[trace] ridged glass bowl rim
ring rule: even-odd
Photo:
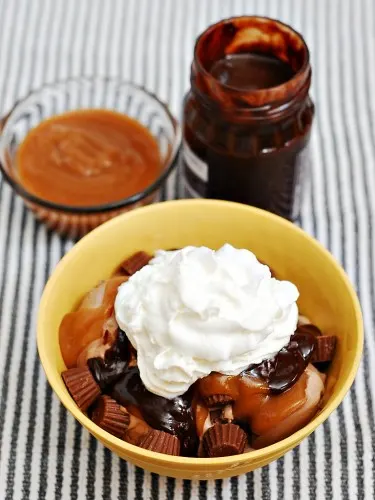
[[[9,184],[17,193],[28,201],[46,208],[61,211],[77,214],[100,213],[122,208],[138,202],[155,192],[164,182],[176,166],[176,158],[181,142],[181,127],[170,111],[167,105],[154,94],[141,85],[139,85],[129,80],[123,80],[115,78],[105,77],[81,77],[58,80],[44,85],[30,92],[24,97],[18,100],[7,114],[0,121],[0,150],[2,147],[2,133],[9,119],[18,108],[31,97],[41,93],[45,90],[53,88],[60,85],[68,85],[72,83],[88,82],[89,83],[96,81],[106,84],[112,83],[120,85],[126,85],[134,88],[146,94],[154,100],[162,107],[173,126],[175,135],[168,163],[158,178],[143,190],[136,193],[126,198],[120,200],[99,205],[87,206],[66,205],[57,203],[43,199],[28,191],[7,172],[0,160],[0,170],[5,179]]]

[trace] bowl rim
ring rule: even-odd
[[[0,157],[0,171],[7,182],[15,192],[28,201],[48,209],[75,214],[90,214],[101,213],[123,208],[141,201],[156,191],[164,182],[177,165],[178,152],[181,144],[182,136],[181,127],[177,119],[173,116],[166,103],[161,100],[156,94],[148,90],[143,86],[135,83],[129,80],[124,80],[114,77],[106,77],[96,76],[90,77],[84,76],[82,77],[70,78],[58,80],[43,85],[38,88],[32,90],[23,97],[16,101],[9,112],[0,119],[0,152],[3,147],[2,142],[2,133],[9,119],[17,109],[21,105],[33,96],[60,85],[67,85],[71,83],[90,82],[98,81],[106,84],[111,83],[122,85],[127,85],[136,89],[149,96],[163,108],[175,131],[175,136],[167,165],[153,183],[149,184],[146,188],[128,197],[119,200],[98,205],[81,206],[73,205],[66,205],[43,199],[29,191],[19,182],[8,173]],[[77,107],[76,110],[85,109],[100,109],[96,108]],[[101,109],[110,109],[103,106]],[[124,114],[120,110],[119,113]]]
[[[220,200],[202,199],[185,199],[168,201],[138,208],[120,215],[103,224],[92,231],[83,238],[60,260],[49,279],[44,289],[39,307],[37,325],[37,343],[40,360],[50,385],[65,407],[87,430],[101,440],[112,449],[120,449],[125,454],[145,460],[156,461],[163,466],[198,466],[216,465],[229,470],[241,463],[254,461],[271,456],[278,457],[297,445],[301,440],[313,432],[319,425],[323,423],[342,401],[354,381],[360,361],[363,347],[364,336],[362,315],[359,300],[345,271],[328,250],[314,238],[293,223],[274,214],[261,209],[239,203]],[[141,211],[145,213],[159,210],[172,209],[176,206],[187,206],[199,204],[205,206],[225,206],[248,211],[274,221],[299,233],[309,240],[311,244],[329,260],[341,277],[350,295],[355,313],[358,330],[358,338],[355,355],[351,370],[341,388],[334,397],[329,399],[325,408],[306,425],[290,436],[269,446],[234,456],[217,458],[202,458],[171,456],[147,450],[131,444],[105,431],[95,424],[82,412],[74,402],[68,392],[62,393],[54,384],[52,374],[55,369],[54,365],[48,358],[43,345],[43,329],[44,314],[48,307],[50,291],[55,287],[61,274],[65,271],[65,267],[88,242],[97,238],[104,227],[120,224],[122,220],[136,216],[137,212]]]

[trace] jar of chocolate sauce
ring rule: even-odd
[[[308,94],[311,81],[311,71],[308,49],[302,37],[290,27],[278,21],[266,18],[249,16],[227,19],[208,28],[197,40],[191,70],[191,88],[184,100],[184,138],[181,156],[184,181],[184,193],[186,197],[202,197],[231,200],[248,204],[269,210],[293,221],[299,214],[303,182],[308,170],[308,158],[307,149],[314,112],[314,106]]]

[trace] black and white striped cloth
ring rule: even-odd
[[[189,73],[194,40],[207,25],[221,18],[243,14],[259,14],[282,19],[304,34],[311,51],[313,72],[313,95],[317,111],[312,143],[312,179],[305,198],[300,223],[304,229],[318,238],[342,264],[355,284],[363,307],[366,335],[365,352],[355,384],[344,402],[326,423],[296,449],[269,466],[243,476],[221,481],[181,481],[150,474],[123,461],[96,442],[62,407],[47,383],[37,355],[35,337],[36,312],[44,284],[58,261],[73,243],[52,233],[38,223],[6,184],[0,181],[0,500],[101,499],[239,499],[375,499],[375,336],[374,280],[375,276],[375,243],[373,232],[375,211],[375,0],[33,0],[0,0],[0,113],[4,114],[18,98],[44,83],[72,76],[88,75],[119,76],[144,85],[169,103],[174,114],[180,115],[182,97],[189,84]],[[165,197],[175,196],[174,185],[171,181]]]

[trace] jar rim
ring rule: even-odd
[[[194,84],[193,79],[194,74],[199,73],[206,80],[208,88],[213,89],[215,88],[232,95],[235,99],[239,96],[246,96],[246,101],[254,111],[255,108],[263,109],[270,103],[288,100],[288,96],[285,100],[286,89],[290,88],[290,92],[286,93],[290,98],[294,98],[311,78],[310,55],[308,47],[303,36],[297,31],[289,25],[273,18],[261,16],[234,16],[217,22],[209,26],[197,39],[194,48],[194,59],[192,67],[192,85]],[[294,37],[298,42],[302,50],[302,63],[290,79],[278,85],[263,89],[252,89],[246,90],[237,88],[222,82],[212,75],[202,61],[199,53],[202,48],[202,44],[221,26],[230,25],[234,23],[251,23],[265,24],[272,24],[280,29],[280,32],[288,33]],[[308,84],[306,94],[310,85]]]

